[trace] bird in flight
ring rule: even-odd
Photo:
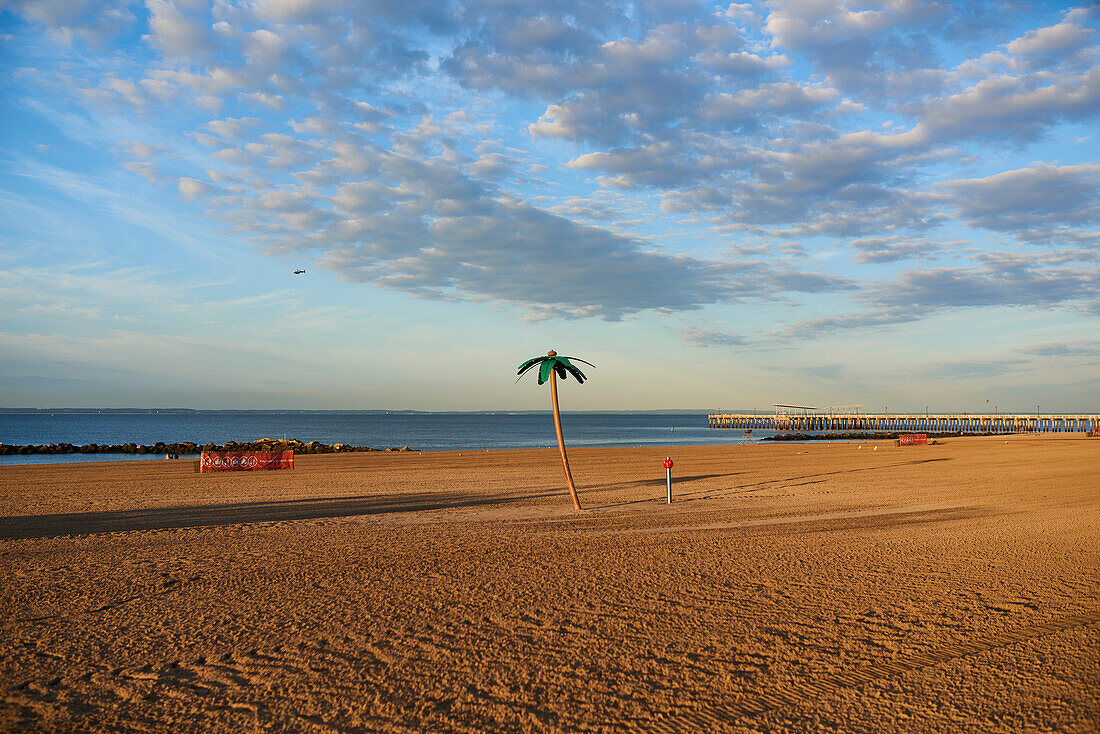
[[[297,275],[302,274],[306,272],[304,269],[294,269],[293,274]]]

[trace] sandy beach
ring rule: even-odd
[[[15,732],[367,731],[1094,732],[1100,730],[1100,438],[1019,436],[956,439],[934,446],[895,447],[892,442],[718,447],[575,449],[569,454],[585,511],[572,511],[556,450],[296,456],[294,471],[198,474],[191,460],[0,467],[0,730]],[[674,504],[666,505],[663,458],[674,458]]]

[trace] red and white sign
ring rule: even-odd
[[[673,462],[670,458],[666,458],[663,463],[665,469],[670,469],[673,467]]]
[[[899,445],[924,445],[928,444],[928,438],[927,434],[899,434]]]
[[[293,469],[293,451],[279,452],[220,453],[214,452],[203,452],[200,456],[200,471],[228,471],[286,469]]]

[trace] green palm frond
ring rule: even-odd
[[[571,360],[580,362],[594,368],[595,365],[585,360],[576,357],[559,355],[557,358],[559,359],[566,360],[567,362]]]
[[[554,355],[554,356],[547,355],[533,358],[522,363],[518,368],[517,375],[520,377],[537,365],[539,366],[538,385],[544,384],[550,377],[552,371],[560,378],[565,380],[570,374],[582,385],[588,378],[569,360],[574,360],[593,367],[591,363],[579,358]]]
[[[530,369],[541,362],[547,359],[547,357],[538,357],[528,360],[519,366],[517,374],[521,376]]]
[[[564,370],[559,370],[558,373],[564,380],[566,376],[563,371],[568,371],[577,380],[579,384],[583,384],[587,377],[576,367],[571,363],[567,357],[557,357],[560,366],[564,368]],[[577,360],[588,364],[590,364],[582,360]]]

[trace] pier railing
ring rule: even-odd
[[[997,433],[1079,433],[1100,430],[1100,415],[1081,414],[1069,415],[1031,415],[909,414],[862,414],[708,414],[708,427],[718,429],[755,429],[785,431],[851,431]]]

